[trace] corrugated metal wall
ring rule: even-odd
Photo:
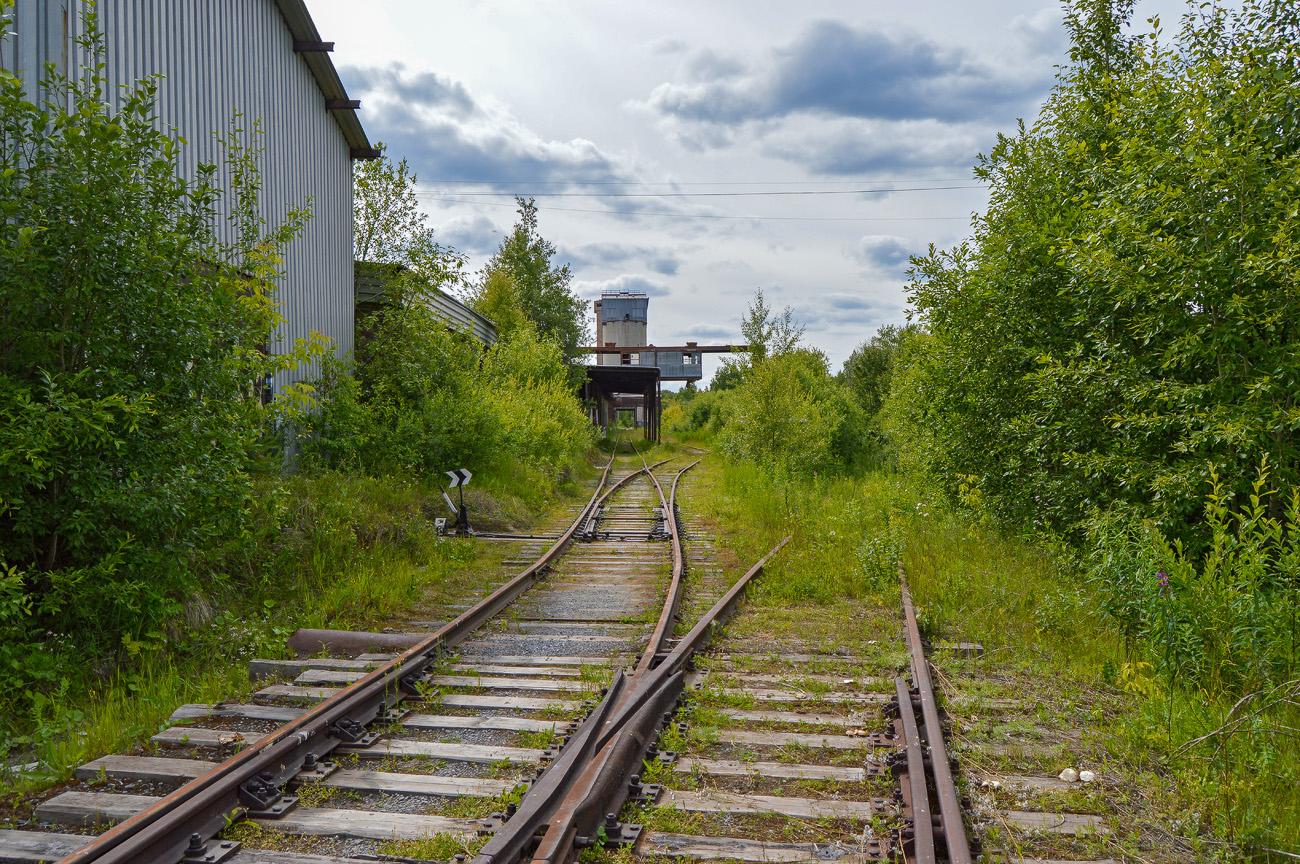
[[[272,350],[279,354],[314,330],[330,338],[340,356],[353,350],[352,184],[349,148],[304,60],[293,51],[293,39],[273,0],[100,0],[96,5],[107,45],[106,74],[111,85],[130,84],[151,74],[166,76],[159,84],[157,114],[162,125],[175,128],[188,143],[180,160],[183,174],[193,177],[199,162],[224,163],[217,136],[227,132],[237,111],[246,129],[260,117],[263,143],[261,212],[269,225],[279,224],[287,210],[301,206],[310,198],[312,215],[302,235],[287,247],[279,295],[285,319]],[[31,71],[52,62],[64,70],[78,66],[71,40],[80,29],[84,0],[18,0],[14,12],[15,33],[0,49],[0,64],[23,77],[31,94],[36,92]],[[288,381],[312,377],[315,370],[300,369],[275,381],[277,391]],[[218,226],[223,238],[233,240],[232,225]]]

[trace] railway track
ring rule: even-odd
[[[506,562],[523,568],[452,621],[421,634],[359,634],[299,630],[291,642],[307,659],[253,661],[249,674],[268,682],[246,703],[178,706],[174,725],[153,738],[157,753],[105,756],[78,769],[80,784],[42,802],[35,815],[46,830],[0,830],[0,861],[127,862],[287,862],[333,864],[360,860],[472,860],[472,864],[571,861],[622,847],[644,856],[762,861],[972,860],[961,807],[944,746],[940,713],[905,580],[900,620],[911,676],[862,676],[862,658],[812,653],[767,657],[725,634],[723,625],[780,544],[729,585],[703,524],[680,513],[681,485],[692,464],[646,464],[636,452],[611,458],[592,497],[559,535],[479,541],[509,546]]]

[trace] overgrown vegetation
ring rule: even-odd
[[[32,639],[73,644],[93,655],[161,640],[214,549],[246,534],[253,505],[253,467],[271,410],[262,407],[260,381],[320,346],[297,346],[274,357],[263,352],[281,318],[273,297],[280,250],[310,214],[300,209],[269,229],[258,217],[258,130],[232,126],[225,143],[234,196],[224,201],[212,183],[218,168],[205,164],[189,182],[178,175],[179,142],[153,123],[156,80],[146,80],[109,111],[106,81],[97,66],[73,81],[50,75],[42,85],[55,101],[39,104],[26,100],[21,82],[11,76],[0,78],[0,487],[0,559],[4,600],[0,615],[0,705],[25,702],[46,689],[61,687],[60,653],[36,648]],[[238,230],[236,243],[219,243],[213,229],[220,207],[231,211]],[[91,15],[79,48],[103,55]],[[9,34],[8,6],[0,32]]]
[[[915,260],[910,294],[918,317],[910,327],[883,330],[854,354],[839,377],[861,419],[851,447],[833,445],[833,411],[838,395],[821,395],[820,379],[788,375],[775,387],[759,370],[775,358],[765,351],[729,364],[707,393],[677,395],[669,416],[680,435],[715,439],[733,459],[746,493],[727,500],[754,527],[826,525],[791,551],[820,566],[779,566],[766,589],[783,602],[837,604],[863,590],[872,571],[888,586],[889,562],[901,557],[915,578],[927,629],[1000,643],[1037,670],[1043,658],[1119,704],[1114,755],[1154,772],[1178,790],[1161,806],[1193,849],[1204,836],[1232,843],[1234,850],[1297,849],[1296,745],[1298,548],[1294,531],[1300,508],[1293,386],[1298,348],[1295,217],[1300,206],[1300,13],[1293,4],[1255,0],[1232,11],[1209,5],[1190,11],[1172,43],[1159,34],[1125,35],[1132,2],[1097,0],[1066,8],[1074,48],[1038,121],[999,141],[977,170],[992,188],[991,203],[969,242]],[[769,426],[746,402],[822,422],[815,432]],[[866,533],[844,528],[844,519],[883,494],[895,503],[877,510]],[[899,471],[850,478],[863,465]],[[841,484],[858,484],[845,500],[831,491]]]
[[[369,627],[417,609],[439,616],[452,595],[479,588],[473,544],[439,542],[432,517],[446,513],[435,478],[450,467],[469,467],[477,476],[466,497],[477,519],[503,528],[535,517],[584,479],[592,433],[569,382],[573,373],[559,342],[531,324],[528,295],[519,299],[517,325],[490,350],[450,327],[428,302],[438,290],[465,285],[462,256],[436,243],[415,207],[413,173],[388,159],[356,164],[357,252],[393,275],[387,302],[354,358],[335,358],[323,337],[297,346],[275,345],[280,252],[310,216],[307,203],[270,226],[258,216],[261,154],[258,124],[236,117],[224,139],[227,163],[181,176],[183,142],[156,122],[154,80],[109,96],[100,66],[42,85],[51,103],[27,102],[22,82],[0,73],[0,513],[0,769],[7,783],[65,779],[80,762],[148,737],[180,703],[232,697],[246,685],[243,662],[255,654],[277,656],[295,626]],[[263,405],[263,381],[310,358],[325,371],[320,382],[286,387],[271,405]],[[104,54],[92,13],[80,48]],[[531,251],[554,252],[536,233],[535,215],[527,230]],[[218,243],[218,226],[229,219],[237,241]],[[10,31],[12,3],[0,0],[3,36]],[[30,762],[18,778],[8,768]]]

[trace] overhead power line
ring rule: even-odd
[[[643,211],[631,211],[623,212],[603,209],[554,207],[537,208],[553,212],[566,212],[593,213],[606,215],[649,216],[673,218],[775,221],[826,222],[875,222],[968,220],[970,216],[874,217],[810,217],[788,216],[756,216],[742,215],[674,213]],[[479,206],[489,206],[515,208],[512,203],[440,197],[436,197],[433,193],[418,193],[430,200]]]
[[[723,197],[794,196],[844,195],[959,190],[984,188],[977,185],[935,186],[834,190],[783,190],[716,192],[638,192],[634,193],[618,192],[559,192],[555,193],[541,192],[528,192],[528,197],[553,198],[688,198]],[[509,192],[455,192],[458,196],[489,197],[514,197],[519,193]],[[419,196],[434,196],[445,193],[432,191],[415,193]]]
[[[769,180],[751,181],[648,181],[551,179],[523,180],[516,178],[491,180],[444,179],[430,181],[430,185],[446,185],[455,184],[496,186],[509,185],[537,186],[546,185],[596,186],[601,185],[689,187],[693,186],[716,186],[763,185],[772,186],[795,185],[811,186],[817,185],[916,182],[968,182],[972,179],[968,176],[951,178],[862,178],[831,180],[802,180],[780,181]]]

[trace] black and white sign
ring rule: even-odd
[[[458,469],[445,472],[451,479],[449,488],[455,488],[458,486],[468,485],[473,475],[468,469]]]

